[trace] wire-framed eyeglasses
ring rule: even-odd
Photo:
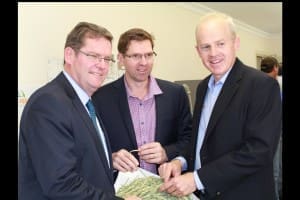
[[[102,59],[106,64],[110,64],[115,62],[114,58],[112,57],[104,57],[100,55],[91,53],[87,53],[81,50],[79,50],[77,51],[88,57],[91,61],[95,62],[99,61],[100,63]]]
[[[145,60],[150,61],[152,61],[153,60],[156,55],[157,57],[157,53],[153,51],[154,52],[151,52],[143,54],[135,54],[127,55],[129,54],[124,54],[124,56],[129,58],[136,62],[141,61],[144,56]]]

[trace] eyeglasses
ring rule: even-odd
[[[116,61],[111,57],[103,57],[100,55],[87,53],[80,50],[77,51],[83,54],[88,57],[91,61],[96,62],[98,61],[101,62],[101,60],[104,60],[105,63],[108,64],[114,63]]]
[[[143,54],[135,54],[129,55],[125,54],[123,55],[131,59],[136,62],[141,61],[144,56],[145,60],[149,61],[153,60],[156,55],[157,57],[157,55],[154,51],[149,53]]]

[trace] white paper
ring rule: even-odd
[[[150,176],[159,177],[159,176],[141,168],[137,168],[139,169],[133,172],[119,172],[116,180],[114,186],[116,191],[118,191],[118,190],[121,186],[129,184],[131,182],[137,178],[147,177]],[[200,199],[193,194],[191,194],[191,196],[192,200],[198,200]]]

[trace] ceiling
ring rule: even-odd
[[[234,18],[234,19],[251,27],[265,33],[270,36],[282,36],[282,2],[204,2],[198,3],[194,2],[189,4],[196,9],[205,10],[206,12],[211,11],[219,11],[228,14]]]

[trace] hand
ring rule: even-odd
[[[188,195],[192,193],[196,190],[196,185],[193,174],[194,173],[190,172],[182,175],[171,178],[169,181],[165,182],[160,186],[159,191],[164,192],[166,192],[174,196],[180,197]]]
[[[130,153],[126,150],[124,149],[122,149],[116,152],[112,153],[113,167],[118,170],[122,172],[133,171],[137,170],[138,168],[139,163],[137,159]]]
[[[134,196],[129,196],[131,197],[126,197],[125,200],[143,200],[141,198]]]
[[[158,171],[158,172],[160,176],[164,181],[164,182],[168,182],[169,181],[171,177],[175,177],[180,175],[182,170],[181,161],[176,159],[173,160],[169,162],[163,164],[159,166]]]
[[[152,142],[143,145],[139,147],[139,151],[138,154],[140,158],[141,159],[149,163],[160,164],[166,162],[168,159],[166,153],[164,149],[159,142]]]

